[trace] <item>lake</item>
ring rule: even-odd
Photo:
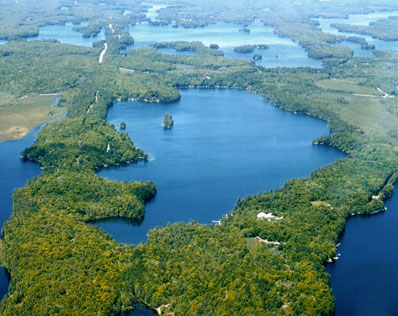
[[[56,39],[63,43],[82,46],[91,47],[94,42],[101,40],[105,40],[105,34],[104,29],[95,37],[84,38],[81,33],[73,30],[74,26],[84,26],[88,24],[85,21],[80,24],[76,25],[71,23],[67,23],[64,25],[52,25],[41,27],[39,29],[39,35],[34,37],[30,37],[26,40],[31,41],[45,39]]]
[[[184,28],[180,27],[176,28],[171,25],[166,26],[147,24],[137,24],[130,28],[130,34],[134,37],[135,44],[129,48],[134,49],[143,46],[150,45],[157,42],[168,41],[202,41],[207,47],[211,44],[217,44],[227,57],[242,58],[252,59],[253,54],[262,54],[262,60],[256,61],[256,64],[266,67],[306,67],[321,68],[322,64],[321,60],[309,58],[306,51],[300,46],[289,39],[278,37],[274,32],[274,28],[266,26],[261,22],[257,20],[250,25],[250,33],[244,32],[239,32],[243,25],[228,23],[217,23],[201,28]],[[267,49],[257,49],[252,53],[243,54],[234,52],[234,47],[248,44],[250,45],[259,44],[266,44],[271,47]]]
[[[158,192],[155,198],[146,205],[145,219],[140,225],[122,219],[102,221],[96,224],[108,232],[118,241],[126,243],[138,243],[144,241],[149,229],[169,222],[195,220],[207,225],[233,209],[238,196],[243,196],[282,186],[289,178],[307,176],[314,170],[345,156],[340,152],[330,147],[312,145],[311,140],[329,131],[325,123],[311,117],[295,115],[274,107],[260,97],[243,91],[221,90],[188,90],[182,92],[182,100],[173,104],[148,104],[140,102],[119,102],[109,109],[108,120],[118,128],[122,120],[127,122],[127,131],[137,145],[150,154],[150,162],[119,168],[110,168],[100,171],[100,175],[117,181],[152,180],[157,186]],[[356,216],[348,220],[345,232],[340,239],[342,244],[338,252],[342,254],[339,260],[326,266],[331,274],[331,285],[337,300],[336,315],[396,315],[398,275],[398,259],[395,230],[398,225],[398,193],[396,189],[392,198],[386,202],[387,212],[371,216]],[[256,21],[251,27],[251,33],[238,32],[239,25],[221,23],[198,29],[173,28],[171,26],[136,25],[129,30],[136,40],[136,47],[164,40],[201,40],[207,45],[214,43],[219,44],[227,56],[251,58],[251,55],[234,53],[232,47],[245,44],[270,44],[270,49],[262,51],[263,60],[258,63],[267,67],[286,66],[301,66],[320,67],[320,61],[309,58],[302,48],[288,39],[283,39],[273,34],[273,30]],[[32,144],[37,128],[21,140],[0,143],[0,197],[3,202],[0,207],[0,226],[8,219],[11,213],[12,192],[15,188],[24,186],[27,180],[41,173],[38,164],[19,159],[20,151]],[[103,30],[98,37],[85,39],[79,33],[72,30],[72,24],[41,27],[39,36],[33,39],[56,38],[62,42],[78,45],[91,46],[94,41],[104,39]],[[349,19],[319,19],[323,31],[350,36],[329,26],[333,23],[366,23],[398,13],[392,12],[380,12],[364,15],[350,15]],[[377,40],[361,35],[378,49],[398,49],[397,43]],[[175,126],[171,131],[162,130],[161,124],[166,111],[173,115]],[[0,269],[0,297],[7,293],[9,280],[5,269]],[[361,50],[359,44],[349,43],[355,50],[355,56],[370,56],[371,50]],[[152,311],[139,307],[135,312],[121,314],[138,316],[155,315]]]
[[[146,205],[145,219],[140,224],[124,219],[112,219],[96,222],[119,242],[136,244],[146,240],[147,233],[151,228],[164,225],[171,222],[195,220],[204,224],[210,224],[234,208],[237,198],[283,186],[287,179],[308,176],[315,169],[331,163],[337,158],[342,158],[346,156],[332,147],[312,145],[312,140],[321,135],[329,133],[326,122],[307,116],[296,115],[273,106],[261,97],[244,91],[191,89],[182,91],[182,100],[173,104],[149,104],[141,102],[119,102],[109,109],[108,120],[118,128],[123,120],[127,125],[126,131],[132,138],[134,143],[149,154],[149,162],[127,166],[100,170],[99,175],[116,181],[152,180],[157,186],[158,192],[153,200]],[[164,130],[162,126],[163,116],[167,112],[173,116],[175,124],[171,130]]]
[[[358,36],[366,39],[369,44],[374,44],[377,50],[398,50],[398,41],[385,41],[373,38],[368,35],[359,34],[355,33],[341,32],[335,28],[331,26],[331,24],[340,23],[355,25],[369,25],[369,23],[382,19],[386,19],[390,16],[398,16],[398,11],[374,11],[376,12],[365,14],[353,14],[348,16],[348,19],[340,18],[319,18],[317,19],[323,32],[328,33],[339,35],[352,36]],[[355,57],[371,57],[372,50],[368,49],[361,49],[361,46],[356,43],[344,42],[339,45],[346,45],[353,49]]]
[[[40,130],[38,126],[26,136],[19,140],[0,143],[0,201],[0,227],[4,225],[5,221],[9,219],[12,211],[12,193],[15,188],[23,187],[29,179],[39,175],[41,172],[39,164],[32,162],[20,159],[20,154],[25,148],[30,146],[34,142],[36,133]],[[5,268],[0,268],[0,299],[8,292],[9,279]]]
[[[325,122],[308,116],[294,114],[275,107],[261,97],[244,91],[228,90],[191,89],[182,91],[182,97],[179,102],[172,104],[149,104],[141,102],[118,102],[108,111],[108,121],[118,127],[123,120],[127,124],[126,132],[132,137],[135,144],[149,153],[149,162],[121,167],[104,169],[99,172],[100,176],[119,181],[152,180],[157,186],[158,191],[154,199],[146,205],[144,220],[139,224],[130,220],[120,218],[97,221],[96,224],[110,234],[119,242],[137,244],[146,240],[147,233],[151,228],[173,222],[195,220],[203,224],[211,224],[212,220],[217,220],[234,208],[237,198],[283,186],[287,179],[308,176],[314,170],[322,166],[330,164],[337,158],[345,158],[344,154],[330,147],[313,145],[312,140],[321,135],[330,133]],[[170,131],[162,128],[163,115],[167,112],[173,116],[174,126]],[[140,307],[137,311],[122,315],[153,315],[153,312]]]
[[[4,223],[8,220],[12,212],[12,194],[15,188],[24,187],[27,181],[32,178],[40,175],[41,171],[39,164],[31,161],[27,161],[20,159],[21,152],[26,148],[31,146],[36,139],[36,135],[44,124],[42,124],[31,130],[29,134],[18,140],[0,143],[0,199],[2,202],[0,205],[0,227],[3,227]],[[8,291],[9,281],[9,275],[5,268],[0,268],[0,300]],[[58,104],[59,98],[54,96],[54,101],[50,107],[54,107]],[[50,120],[51,121],[60,119],[66,115],[66,113],[61,116]]]
[[[352,316],[397,315],[398,289],[398,251],[396,245],[398,221],[398,188],[394,188],[394,195],[385,203],[388,211],[369,216],[355,216],[348,219],[346,225],[345,230],[340,239],[341,246],[337,249],[341,256],[339,260],[327,265],[327,270],[331,275],[331,284],[336,300],[336,316],[348,315]]]

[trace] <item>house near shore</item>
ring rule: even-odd
[[[257,219],[265,219],[269,221],[274,220],[280,220],[284,218],[282,217],[278,217],[274,215],[271,213],[269,213],[261,212],[257,214]]]

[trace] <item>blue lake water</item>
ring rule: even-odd
[[[246,58],[251,59],[253,55],[257,53],[262,54],[262,60],[256,61],[256,64],[266,67],[309,67],[318,68],[322,67],[321,61],[317,59],[309,58],[306,51],[300,46],[289,39],[278,37],[273,31],[273,27],[264,26],[261,21],[256,21],[249,26],[251,33],[242,32],[238,32],[242,25],[227,23],[222,23],[212,24],[206,27],[190,29],[181,27],[176,28],[171,25],[162,26],[147,24],[137,24],[130,28],[130,33],[134,38],[135,44],[129,48],[132,49],[163,41],[202,41],[207,47],[211,44],[218,44],[225,54],[225,56],[239,58]],[[237,46],[245,45],[266,44],[271,48],[263,50],[256,49],[255,52],[248,54],[242,54],[234,52],[233,48]]]
[[[30,146],[35,140],[35,134],[39,131],[39,127],[20,140],[0,143],[0,224],[1,228],[5,222],[10,217],[12,210],[12,193],[15,188],[23,187],[29,179],[39,175],[41,171],[39,164],[28,161],[24,161],[20,158],[20,154],[25,148]],[[8,292],[9,279],[5,268],[0,268],[0,299]]]
[[[355,25],[363,25],[361,26],[369,25],[369,23],[382,19],[386,19],[390,16],[398,16],[398,11],[376,11],[376,12],[365,14],[355,14],[349,15],[347,19],[339,18],[320,18],[316,19],[320,22],[320,27],[323,32],[339,35],[352,36],[358,36],[366,39],[369,44],[374,44],[377,50],[398,50],[398,41],[385,41],[373,38],[368,35],[359,34],[355,33],[341,32],[335,28],[330,25],[332,24],[339,23]],[[366,49],[361,49],[360,44],[350,43],[349,44],[343,43],[353,49],[355,57],[370,57],[372,50]]]
[[[217,220],[234,208],[237,198],[282,186],[289,178],[308,176],[313,170],[331,163],[337,158],[346,157],[342,153],[330,147],[312,145],[312,139],[329,132],[325,122],[307,116],[295,115],[272,106],[261,97],[244,91],[191,89],[182,91],[182,100],[173,104],[149,104],[141,102],[120,102],[111,107],[108,114],[108,121],[118,127],[123,120],[127,125],[126,131],[132,138],[135,144],[146,151],[150,157],[149,162],[122,167],[102,169],[98,175],[114,180],[123,181],[143,181],[152,180],[157,186],[158,192],[153,200],[146,204],[145,218],[140,224],[124,219],[112,219],[95,222],[115,238],[119,242],[136,244],[146,240],[147,233],[151,228],[164,225],[171,222],[195,220],[204,224],[210,224],[213,220]],[[167,112],[173,116],[175,124],[171,130],[162,129],[163,115]]]
[[[158,16],[158,10],[165,8],[167,8],[169,5],[158,4],[142,3],[142,5],[146,5],[150,6],[147,11],[146,16],[146,18],[150,19],[152,21],[156,21]]]
[[[370,216],[356,216],[348,219],[344,233],[340,239],[341,246],[337,249],[341,256],[339,260],[327,266],[327,270],[331,275],[331,284],[336,300],[336,316],[343,316],[347,315],[354,316],[385,316],[398,314],[398,248],[396,247],[398,222],[398,189],[395,188],[393,196],[385,203],[388,211]]]
[[[29,41],[35,40],[46,39],[57,39],[62,43],[66,43],[76,45],[92,47],[93,42],[106,39],[105,38],[104,28],[97,36],[88,38],[84,38],[81,33],[73,30],[74,26],[79,26],[71,23],[67,23],[64,25],[52,25],[41,27],[39,29],[39,35],[35,37],[28,38]],[[80,23],[81,26],[87,25],[87,23]]]
[[[40,125],[35,128],[26,136],[18,140],[0,143],[0,217],[0,227],[3,227],[4,223],[8,220],[12,212],[12,194],[15,188],[24,187],[27,181],[32,178],[40,175],[41,171],[39,164],[31,161],[27,161],[20,159],[21,152],[26,148],[31,146],[35,140],[36,135],[40,130],[43,125]],[[8,291],[9,281],[9,275],[5,268],[0,268],[0,300]],[[50,107],[55,107],[59,101],[58,97],[54,97],[54,102]],[[65,114],[52,120],[57,120],[66,115],[66,112]]]

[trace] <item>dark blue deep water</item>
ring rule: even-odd
[[[388,211],[369,216],[355,216],[348,219],[345,230],[339,241],[342,245],[337,249],[341,256],[339,260],[326,266],[331,276],[331,284],[336,300],[336,316],[343,316],[376,316],[398,315],[398,250],[397,246],[398,224],[398,191],[396,187],[393,196],[385,204]]]
[[[137,145],[146,151],[150,156],[149,162],[123,167],[103,169],[98,175],[117,181],[153,180],[159,189],[154,199],[146,205],[146,213],[144,221],[140,224],[124,219],[112,219],[95,222],[119,242],[136,244],[146,240],[147,233],[151,228],[178,221],[196,220],[201,223],[208,224],[230,211],[235,205],[238,196],[245,196],[281,186],[290,178],[308,176],[314,170],[345,156],[340,152],[330,147],[312,145],[312,139],[329,132],[325,122],[306,116],[295,115],[275,107],[261,97],[244,91],[224,90],[187,90],[182,92],[182,100],[173,104],[149,104],[141,102],[119,102],[108,111],[108,120],[118,128],[123,120],[127,125],[126,131]],[[175,124],[172,130],[164,130],[161,125],[165,112],[172,114]],[[121,314],[136,316],[156,315],[151,311],[139,306],[134,312]]]
[[[312,139],[329,132],[325,122],[306,116],[295,115],[277,108],[264,101],[262,97],[242,91],[224,90],[199,90],[183,90],[181,100],[173,104],[151,104],[140,102],[119,102],[109,110],[108,120],[118,128],[123,120],[127,125],[126,131],[137,145],[148,153],[150,157],[149,162],[122,167],[103,169],[98,175],[117,181],[143,181],[152,180],[157,186],[158,192],[153,200],[146,205],[145,219],[140,224],[124,219],[113,219],[96,222],[98,225],[108,232],[119,242],[136,244],[146,240],[147,233],[151,228],[173,222],[194,220],[204,224],[210,224],[213,220],[217,220],[234,208],[237,198],[280,187],[290,178],[309,176],[312,171],[322,166],[332,163],[335,159],[345,157],[342,153],[330,147],[312,145]],[[167,112],[173,116],[175,124],[172,130],[162,129],[163,115]]]

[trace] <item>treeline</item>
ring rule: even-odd
[[[387,19],[378,20],[374,22],[369,23],[369,25],[353,25],[340,23],[332,24],[331,26],[337,29],[342,32],[357,33],[362,34],[369,35],[375,38],[388,41],[394,41],[398,40],[398,19],[396,16],[392,16]]]
[[[202,54],[208,54],[218,56],[222,56],[224,55],[222,51],[214,48],[206,47],[202,42],[198,41],[189,42],[185,41],[176,41],[172,42],[161,42],[151,45],[157,49],[164,48],[172,48],[180,52],[188,51],[195,52]]]

